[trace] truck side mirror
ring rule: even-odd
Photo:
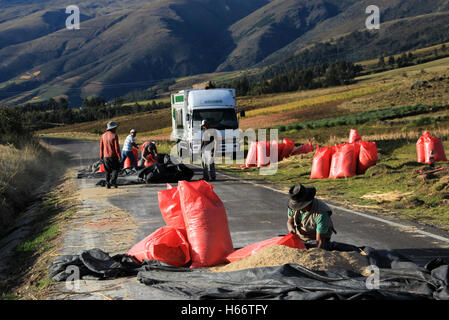
[[[240,117],[245,117],[245,110],[241,110],[243,111],[240,111]]]

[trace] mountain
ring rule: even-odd
[[[0,0],[0,102],[13,104],[61,96],[69,97],[71,105],[79,105],[83,97],[97,94],[109,99],[136,89],[148,88],[161,80],[211,72],[239,70],[256,66],[265,66],[278,63],[317,43],[355,37],[354,33],[365,29],[366,7],[372,3],[367,0],[140,0],[77,0],[81,15],[81,30],[69,30],[65,29],[65,7],[71,3],[65,0]],[[352,41],[344,50],[352,52],[341,56],[349,59],[370,58],[404,49],[410,50],[423,45],[449,41],[449,31],[444,22],[449,14],[449,0],[378,0],[382,21],[381,29],[358,41]]]

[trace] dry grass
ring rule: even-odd
[[[325,104],[331,103],[339,101],[344,101],[353,99],[368,95],[372,95],[392,88],[395,85],[377,86],[378,85],[361,88],[359,88],[343,92],[325,95],[300,100],[293,102],[255,110],[249,111],[247,114],[248,117],[284,112]]]
[[[376,134],[362,137],[366,141],[385,141],[400,140],[404,139],[413,141],[419,139],[423,132],[419,131],[415,129],[416,130],[412,130],[404,132],[395,132]],[[437,137],[441,139],[449,137],[449,128],[434,128],[431,132],[432,136]]]
[[[44,159],[49,156],[39,144],[35,143],[30,143],[19,149],[11,145],[0,145],[0,234],[4,226],[8,225],[14,218],[15,213],[25,208],[36,193],[38,187],[42,184],[46,177],[46,167],[41,164],[46,162]]]

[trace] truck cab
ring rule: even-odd
[[[222,155],[234,154],[240,149],[238,132],[239,127],[238,118],[236,112],[236,99],[235,89],[193,89],[191,90],[184,90],[171,95],[172,115],[172,131],[171,140],[177,142],[178,150],[178,156],[182,158],[186,157],[190,157],[192,161],[195,161],[201,153],[201,121],[206,120],[209,122],[211,129],[216,129],[219,137],[217,143]]]

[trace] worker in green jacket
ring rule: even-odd
[[[316,190],[314,187],[306,187],[300,184],[291,187],[289,191],[290,199],[288,203],[288,216],[287,227],[289,232],[298,235],[306,244],[306,246],[313,246],[313,241],[316,241],[316,247],[329,250],[331,237],[333,232],[336,233],[331,219],[332,211],[326,203],[319,199],[315,198]]]

